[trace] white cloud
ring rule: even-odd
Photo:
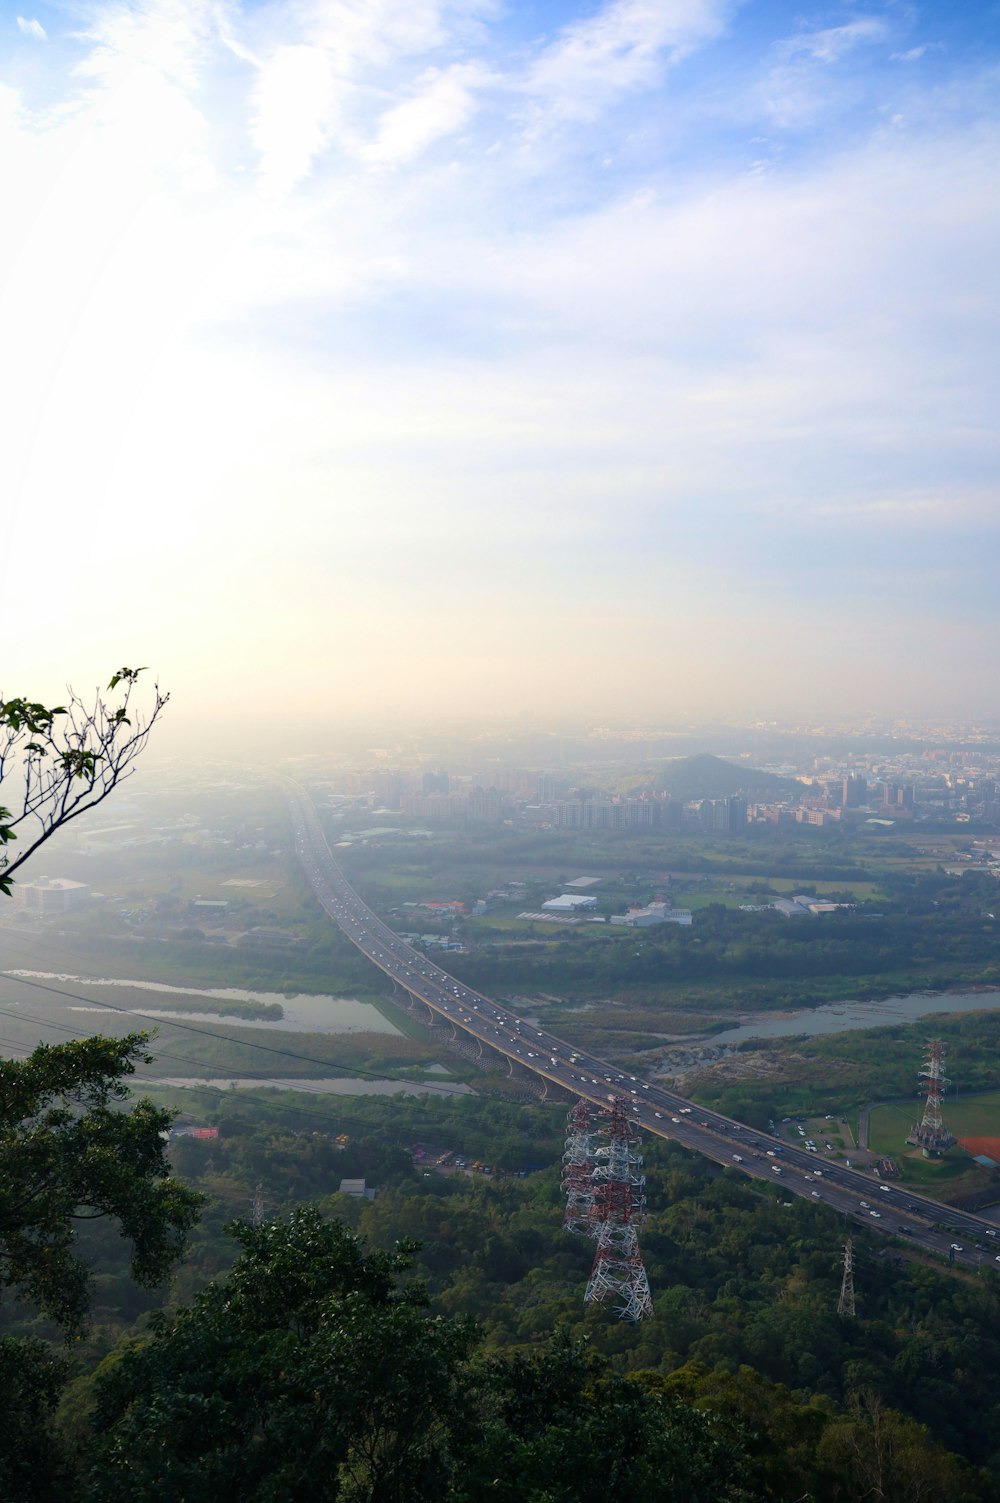
[[[610,102],[625,92],[652,87],[660,80],[665,66],[721,32],[731,7],[720,0],[614,0],[596,15],[567,26],[556,41],[541,53],[516,85],[535,100],[541,111],[565,120],[594,120]]]
[[[924,69],[884,68],[846,148],[830,136],[789,139],[762,176],[762,74],[778,81],[810,122],[829,79],[856,90],[882,40],[870,22],[800,33],[740,72],[727,46],[724,90],[697,87],[730,9],[709,0],[614,0],[543,40],[510,40],[513,10],[491,34],[485,5],[428,0],[297,0],[294,5],[244,7],[233,0],[96,1],[81,35],[33,53],[30,69],[0,60],[0,192],[12,230],[0,240],[0,402],[11,438],[0,455],[0,491],[20,499],[21,521],[0,513],[5,643],[27,619],[56,662],[68,639],[57,612],[83,623],[80,648],[113,643],[127,618],[149,635],[141,649],[190,698],[206,653],[239,694],[288,647],[274,602],[294,620],[300,649],[373,682],[416,621],[446,656],[478,613],[462,685],[490,680],[473,660],[490,622],[516,620],[523,665],[550,609],[565,618],[568,639],[590,619],[649,620],[652,642],[681,610],[711,609],[753,615],[784,569],[776,621],[803,577],[868,528],[894,536],[885,567],[898,582],[916,536],[972,536],[991,525],[991,478],[1000,466],[991,407],[1000,337],[994,282],[1000,242],[993,128],[967,120],[990,107],[967,74],[922,95]],[[52,599],[42,621],[16,562],[36,548],[42,518]],[[905,74],[907,128],[889,133],[878,110]],[[670,101],[654,89],[687,57],[692,73]],[[525,113],[545,140],[525,148]],[[448,141],[448,171],[428,148]]]
[[[787,128],[809,125],[819,118],[831,103],[853,88],[854,80],[844,61],[860,49],[884,42],[888,34],[887,24],[878,17],[863,17],[842,26],[800,31],[779,41],[773,48],[775,61],[762,84],[762,96],[775,123]]]
[[[890,60],[908,63],[917,61],[931,54],[943,52],[943,44],[939,42],[932,42],[918,45],[901,52],[894,52],[890,54]]]
[[[16,24],[23,35],[28,36],[36,40],[42,41],[47,40],[47,34],[44,28],[38,20],[34,18],[27,19],[19,15],[16,18]]]
[[[478,65],[460,64],[446,70],[430,69],[417,80],[417,91],[410,99],[405,99],[381,116],[374,141],[362,149],[363,157],[374,164],[397,165],[412,160],[437,141],[460,130],[476,111],[475,90],[489,83],[490,74]]]
[[[320,48],[300,44],[280,47],[260,65],[255,91],[254,114],[250,134],[260,158],[260,171],[266,189],[280,197],[308,175],[315,159],[327,143],[337,117],[338,93],[330,57]]]
[[[787,56],[804,56],[823,63],[836,63],[860,45],[873,43],[884,39],[888,29],[883,21],[875,17],[866,17],[835,27],[812,30],[804,30],[784,40],[779,44],[778,51]]]

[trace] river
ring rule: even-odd
[[[126,1011],[144,1017],[206,1022],[280,1031],[327,1033],[367,1032],[397,1035],[402,1033],[374,1004],[355,999],[329,995],[296,994],[290,997],[280,993],[238,988],[189,987],[157,982],[23,970],[8,970],[5,975],[58,982],[81,984],[93,989],[124,989],[151,993],[165,1005],[157,1007],[128,1007]],[[279,1020],[247,1019],[231,1014],[170,1010],[170,997],[179,995],[210,998],[233,1002],[246,1001],[281,1004],[285,1016]],[[100,1005],[70,1007],[70,1011],[101,1011]]]
[[[707,1036],[698,1041],[714,1046],[735,1047],[751,1039],[803,1036],[809,1037],[910,1023],[932,1014],[1000,1010],[1000,990],[974,992],[918,993],[894,996],[878,1001],[846,1001],[788,1013],[762,1014],[734,1028]]]
[[[400,1094],[409,1096],[474,1094],[471,1087],[463,1083],[423,1083],[399,1080],[344,1078],[306,1078],[302,1077],[255,1079],[172,1077],[160,1078],[136,1077],[136,1085],[180,1088],[293,1090],[306,1094],[366,1095],[391,1095]]]

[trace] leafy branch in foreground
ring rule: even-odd
[[[97,691],[90,706],[70,689],[67,705],[49,707],[21,696],[0,700],[0,784],[17,785],[11,808],[0,806],[0,892],[10,895],[12,875],[54,832],[82,812],[99,804],[126,777],[170,698],[154,685],[152,707],[140,711],[133,704],[141,668],[122,667],[113,674],[105,692]],[[19,828],[26,825],[29,837],[15,856],[10,853],[9,844],[20,839]],[[103,697],[118,692],[114,701]],[[7,787],[3,797],[12,798]]]
[[[165,1134],[173,1117],[147,1100],[139,1100],[127,1112],[123,1106],[136,1062],[148,1062],[147,1035],[139,1032],[120,1039],[93,1037],[54,1046],[41,1045],[25,1060],[0,1060],[0,1287],[13,1286],[72,1333],[86,1319],[90,1269],[77,1255],[74,1222],[113,1217],[132,1246],[131,1271],[137,1282],[150,1288],[165,1276],[183,1248],[184,1237],[196,1221],[202,1196],[172,1178],[165,1154]]]

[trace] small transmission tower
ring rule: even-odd
[[[591,1231],[590,1214],[593,1197],[593,1175],[594,1167],[593,1126],[589,1102],[581,1100],[569,1111],[561,1183],[566,1196],[566,1208],[563,1224],[565,1230],[589,1235]]]
[[[616,1299],[619,1318],[636,1323],[653,1312],[649,1283],[638,1242],[638,1228],[645,1220],[645,1179],[641,1172],[642,1159],[632,1151],[640,1139],[629,1116],[630,1102],[621,1096],[612,1103],[607,1143],[596,1151],[589,1219],[591,1232],[596,1241],[595,1257],[585,1296],[585,1303]]]
[[[854,1283],[854,1267],[853,1244],[852,1238],[848,1237],[844,1248],[842,1284],[837,1309],[838,1315],[854,1318],[856,1314],[856,1305]]]
[[[251,1214],[251,1224],[256,1228],[262,1226],[265,1221],[265,1203],[262,1185],[259,1181],[256,1185]]]
[[[943,1063],[946,1053],[946,1047],[940,1039],[928,1040],[926,1062],[919,1074],[926,1079],[926,1102],[921,1122],[913,1128],[906,1142],[920,1146],[927,1157],[943,1154],[954,1144],[955,1138],[944,1126],[942,1112],[942,1099],[946,1085],[950,1083],[943,1072]]]

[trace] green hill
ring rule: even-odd
[[[665,764],[661,782],[672,798],[685,801],[703,798],[719,798],[734,794],[763,798],[782,798],[802,790],[796,781],[747,766],[734,763],[710,754],[700,754],[673,760]]]

